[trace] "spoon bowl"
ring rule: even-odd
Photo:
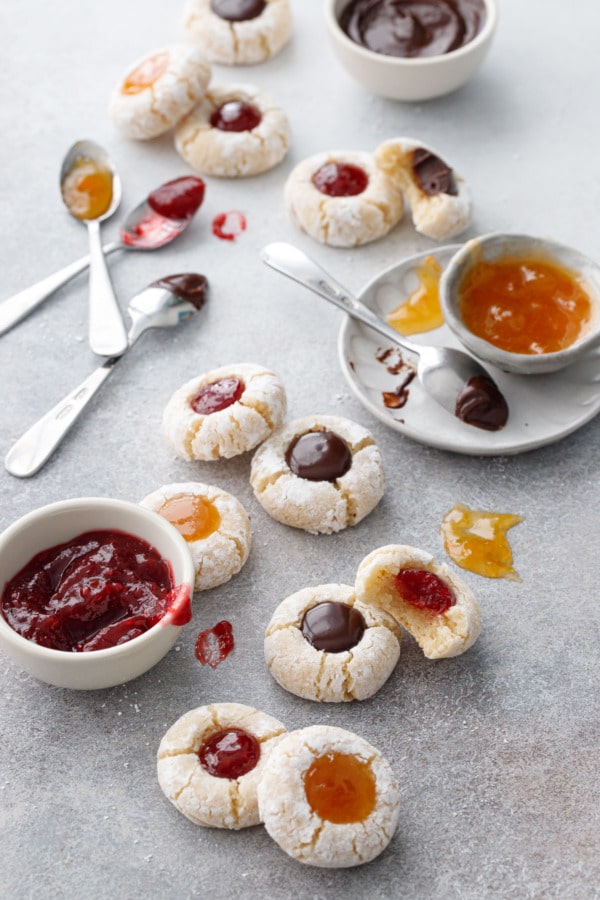
[[[45,464],[119,361],[120,355],[108,359],[76,388],[32,426],[10,449],[5,459],[5,466],[8,472],[17,477],[28,477],[35,474]],[[128,306],[131,323],[128,334],[128,347],[132,346],[145,331],[155,328],[172,328],[186,321],[202,307],[206,299],[207,283],[205,276],[194,273],[187,273],[167,277],[151,283],[147,288],[132,298]]]
[[[76,171],[78,167],[87,162],[91,163],[99,172],[110,176],[110,201],[103,211],[95,215],[77,214],[63,194],[63,200],[69,213],[81,221],[95,220],[101,222],[112,216],[119,206],[122,198],[122,189],[120,177],[108,153],[98,144],[89,140],[81,140],[74,143],[67,153],[62,163],[60,173],[60,183],[62,192],[70,174]]]

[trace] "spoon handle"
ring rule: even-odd
[[[403,338],[383,320],[351,294],[328,273],[302,251],[292,245],[281,241],[267,245],[261,252],[261,258],[266,264],[308,288],[345,312],[406,350],[417,355],[421,354],[421,347]]]
[[[126,330],[110,278],[101,243],[99,220],[87,220],[90,246],[89,318],[89,343],[93,352],[101,356],[120,356],[128,347]]]
[[[113,357],[108,359],[31,427],[10,449],[5,459],[5,467],[10,474],[21,478],[32,476],[45,464],[79,417],[89,402],[110,374],[120,357]]]
[[[0,335],[5,333],[24,318],[53,293],[89,266],[90,256],[86,255],[26,289],[0,302]],[[104,254],[108,254],[123,247],[120,242],[111,242],[102,247]]]

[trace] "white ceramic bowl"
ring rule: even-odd
[[[600,341],[600,266],[576,250],[550,240],[527,235],[495,233],[473,239],[464,244],[451,259],[441,277],[439,289],[441,306],[447,324],[467,348],[480,359],[492,363],[504,371],[527,375],[554,372],[569,366],[594,348]],[[592,300],[592,315],[590,323],[577,341],[560,351],[537,354],[523,354],[506,351],[473,334],[465,325],[460,314],[460,285],[471,267],[480,260],[491,262],[505,257],[528,258],[541,258],[565,268],[579,279]]]
[[[480,66],[488,50],[496,29],[497,21],[496,0],[482,0],[486,10],[486,20],[481,30],[471,42],[449,53],[437,56],[404,58],[390,56],[374,52],[361,46],[348,37],[339,25],[339,17],[350,0],[325,0],[325,9],[327,28],[334,52],[344,67],[353,78],[373,93],[392,99],[404,101],[423,101],[450,93],[465,84]]]
[[[194,583],[194,567],[186,541],[172,525],[159,515],[133,503],[109,498],[81,498],[54,503],[31,512],[15,522],[0,535],[0,596],[8,581],[38,553],[92,530],[116,530],[137,536],[151,545],[171,564],[176,585],[187,585],[191,595]],[[43,647],[18,634],[0,613],[0,648],[27,672],[42,681],[61,687],[86,690],[105,688],[126,682],[141,675],[153,666],[170,650],[181,630],[181,626],[159,623],[140,636],[118,646],[94,651],[70,652]]]

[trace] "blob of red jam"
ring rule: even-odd
[[[195,412],[201,415],[209,415],[227,408],[240,399],[246,387],[240,379],[233,377],[228,377],[204,386],[190,401],[190,405]]]
[[[210,118],[210,122],[211,126],[220,130],[230,132],[234,132],[251,131],[259,125],[262,119],[261,111],[253,104],[240,100],[232,100],[223,104],[213,112]]]
[[[78,652],[102,649],[122,644],[142,634],[166,617],[177,624],[183,624],[191,619],[190,590],[175,587],[171,565],[149,544],[136,536],[113,530],[99,530],[84,533],[66,542],[38,553],[6,584],[0,600],[2,615],[16,632],[37,644],[57,650]]]
[[[434,573],[429,571],[411,568],[400,569],[395,578],[396,588],[404,601],[417,609],[425,611],[435,615],[440,615],[446,612],[456,601],[453,593],[443,580]]]
[[[195,646],[195,656],[202,665],[208,665],[214,669],[234,650],[234,639],[232,627],[230,622],[223,620],[198,634]]]
[[[150,193],[147,199],[148,204],[156,213],[170,219],[189,219],[196,213],[203,201],[205,193],[205,183],[201,178],[194,176],[183,176],[165,183]]]
[[[212,735],[203,745],[198,752],[198,757],[203,768],[214,777],[234,780],[241,777],[254,769],[260,758],[260,744],[254,736],[240,728],[227,728],[219,731]]]
[[[366,190],[369,180],[367,174],[362,168],[348,163],[328,162],[319,168],[312,176],[312,184],[322,193],[330,197],[354,196],[362,193]]]
[[[213,219],[212,224],[212,231],[215,236],[222,240],[234,241],[240,234],[246,230],[247,224],[245,216],[240,212],[236,210],[218,213]]]

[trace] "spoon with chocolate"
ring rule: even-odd
[[[117,250],[153,250],[161,248],[180,236],[190,223],[203,201],[206,184],[197,176],[183,176],[163,184],[154,190],[128,216],[120,230],[120,239],[103,245],[102,249],[105,256]],[[30,287],[0,302],[0,336],[24,318],[53,293],[88,267],[91,259],[88,254]]]
[[[79,417],[92,398],[114,369],[121,356],[114,356],[109,358],[77,387],[32,426],[10,449],[5,459],[5,465],[8,472],[16,477],[28,477],[35,474],[50,457]],[[207,280],[204,275],[193,273],[172,275],[153,282],[140,293],[133,297],[128,306],[128,312],[131,322],[127,337],[129,349],[145,331],[155,328],[172,328],[186,321],[204,305],[208,288]]]
[[[268,244],[261,252],[261,258],[266,264],[309,289],[417,358],[417,375],[425,391],[441,406],[467,425],[490,431],[497,431],[505,425],[508,419],[508,407],[505,399],[489,374],[475,359],[465,352],[452,348],[421,345],[408,340],[402,336],[350,293],[315,262],[296,247],[282,242]]]

